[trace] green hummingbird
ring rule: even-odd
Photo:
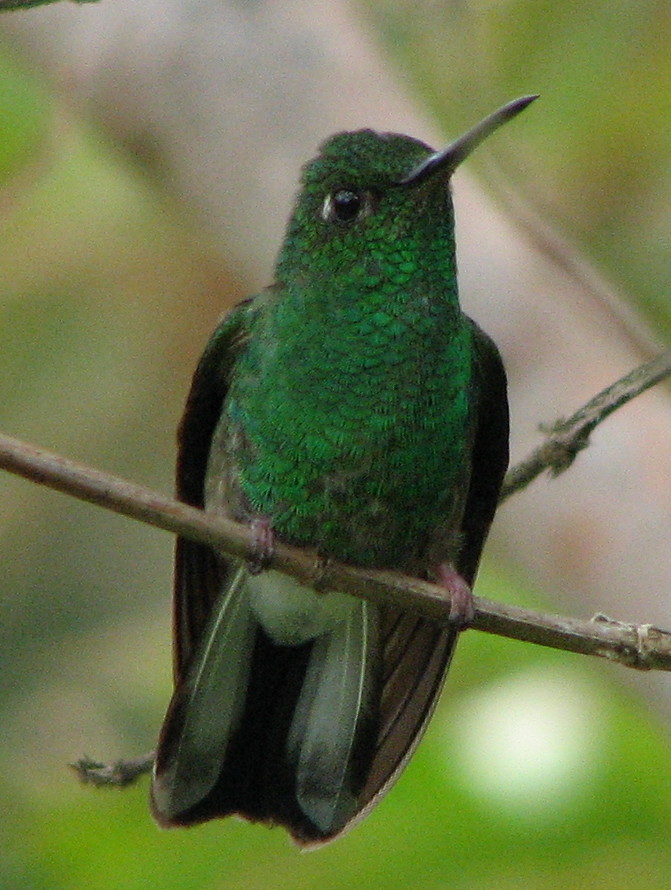
[[[271,552],[274,539],[314,549],[320,556],[364,567],[397,570],[442,584],[451,597],[451,619],[443,624],[341,593],[316,591],[277,571],[230,558],[182,537],[177,541],[175,580],[175,690],[160,736],[152,785],[152,810],[160,825],[187,825],[230,814],[285,827],[299,845],[315,845],[334,838],[367,813],[393,784],[416,748],[434,708],[460,631],[472,616],[472,586],[508,460],[508,415],[505,372],[496,346],[459,307],[450,176],[481,140],[536,99],[531,95],[505,105],[444,150],[436,153],[415,138],[363,129],[331,136],[307,165],[275,270],[275,283],[228,314],[213,333],[195,374],[179,433],[177,495],[188,503],[253,525],[261,557]]]

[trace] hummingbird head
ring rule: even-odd
[[[338,133],[321,145],[319,155],[304,167],[299,191],[277,266],[277,280],[285,285],[295,281],[301,289],[312,284],[330,291],[329,284],[337,279],[338,292],[381,290],[390,292],[406,286],[410,278],[425,271],[432,276],[454,276],[453,210],[448,185],[453,171],[489,134],[523,110],[536,96],[527,96],[503,106],[443,150],[436,152],[418,139],[391,133],[378,133],[368,129]]]

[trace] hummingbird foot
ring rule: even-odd
[[[475,614],[472,591],[461,575],[448,563],[440,563],[437,572],[437,583],[449,592],[451,601],[448,621],[463,630],[472,623]]]
[[[269,517],[260,517],[251,521],[250,525],[252,540],[252,554],[248,562],[248,570],[250,574],[257,575],[267,568],[274,554],[275,548],[275,538]]]

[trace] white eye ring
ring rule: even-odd
[[[324,200],[321,210],[321,216],[323,220],[327,222],[332,219],[333,209],[332,211],[333,205],[332,195],[329,193]]]

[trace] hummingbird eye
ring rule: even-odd
[[[342,188],[331,193],[325,198],[322,210],[322,216],[325,221],[345,224],[353,222],[360,218],[364,213],[368,211],[370,202],[366,193]]]

